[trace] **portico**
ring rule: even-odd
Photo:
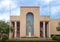
[[[49,38],[50,37],[49,33],[50,35],[50,29],[49,28],[50,24],[49,26],[49,21],[41,21],[40,24],[40,37],[43,38]]]
[[[51,31],[49,31],[49,21],[40,21],[40,38],[49,38],[50,36],[49,34],[50,34],[49,32]],[[13,24],[13,26],[15,30],[14,30],[15,32],[12,34],[12,38],[20,38],[20,22],[17,22],[17,21],[11,21],[11,24]],[[31,32],[28,32],[28,35],[25,36],[25,37],[35,37],[35,35],[32,36],[31,34]],[[29,31],[30,31],[30,29],[31,27],[29,26]],[[29,24],[30,25],[30,24]]]

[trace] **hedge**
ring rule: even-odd
[[[8,40],[5,42],[56,42],[58,41],[52,40]],[[1,42],[1,41],[0,40],[0,42]]]

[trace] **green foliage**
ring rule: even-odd
[[[4,41],[7,42],[58,42],[54,40],[6,40],[8,41]]]
[[[4,34],[2,38],[2,40],[8,40],[8,35]]]
[[[56,36],[58,42],[60,42],[60,36]]]
[[[60,31],[60,27],[57,27],[57,31]]]
[[[11,25],[9,24],[8,23],[4,21],[0,21],[0,37],[2,37],[2,39],[8,36],[1,36],[5,34],[8,35],[9,35],[9,31],[13,32],[13,26],[9,26]]]
[[[52,35],[52,40],[57,40],[55,41],[60,42],[60,36],[58,36],[54,35],[53,37]]]
[[[56,36],[60,36],[60,35],[52,34],[51,33],[51,37]]]
[[[58,30],[56,31],[60,31],[60,22],[59,24],[56,29]]]
[[[8,41],[8,35],[4,34],[2,37],[2,41],[1,39],[2,42],[6,42],[7,39]]]
[[[57,38],[55,35],[53,36],[52,37],[53,40],[57,40]]]
[[[3,22],[5,21],[0,21],[0,33],[6,33],[6,30],[8,27],[7,23]]]
[[[56,31],[60,31],[60,22],[59,24],[56,29],[58,30]],[[60,36],[56,36],[57,41],[60,42]]]

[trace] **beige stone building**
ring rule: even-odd
[[[14,31],[14,33],[10,33],[9,36],[9,38],[15,38],[28,37],[32,37],[45,38],[50,38],[52,34],[58,34],[59,36],[60,33],[56,30],[56,26],[57,28],[59,21],[60,23],[60,19],[50,19],[50,16],[40,16],[40,12],[39,8],[41,7],[35,6],[21,6],[20,9],[20,16],[10,16],[10,23],[13,25],[15,33]]]

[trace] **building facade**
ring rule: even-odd
[[[60,23],[60,19],[50,19],[50,16],[40,16],[40,11],[38,6],[21,6],[20,9],[20,16],[10,16],[10,23],[13,25],[14,29],[14,33],[10,33],[9,36],[9,38],[15,38],[28,37],[33,37],[44,38],[48,38],[46,37],[50,38],[52,34],[58,34],[59,36],[59,32],[56,30],[56,26],[57,28],[59,21]]]

